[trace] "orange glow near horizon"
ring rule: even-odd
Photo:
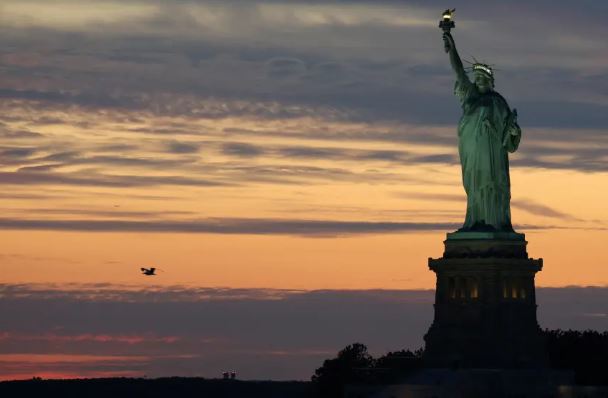
[[[6,268],[11,268],[10,279],[4,273],[3,283],[96,283],[137,284],[144,287],[150,284],[240,288],[312,289],[422,289],[434,288],[433,274],[427,269],[426,258],[441,256],[443,233],[394,234],[337,238],[308,238],[264,236],[194,234],[140,234],[41,232],[0,233],[0,238],[16,250],[12,259],[4,262]],[[544,270],[537,275],[537,286],[595,285],[608,286],[608,270],[598,265],[606,262],[606,255],[600,252],[606,236],[602,231],[586,231],[577,235],[569,231],[535,231],[527,234],[529,255],[544,258]],[[139,265],[155,266],[163,270],[158,276],[144,279],[139,272]],[[574,243],[581,251],[558,252],[555,248]],[[46,245],[19,243],[32,238]]]
[[[69,379],[115,377],[142,377],[142,372],[135,370],[118,370],[84,369],[73,370],[65,369],[65,366],[79,367],[84,365],[89,366],[117,365],[138,367],[151,359],[145,356],[120,356],[73,354],[0,354],[0,381],[17,380],[25,380],[37,377],[44,379]]]
[[[40,371],[32,370],[31,372],[0,374],[0,381],[9,381],[28,380],[37,377],[44,379],[51,379],[55,380],[70,379],[97,378],[107,378],[130,377],[135,378],[144,376],[141,372],[126,370],[128,371],[104,371],[100,370],[71,372],[57,371],[50,370],[46,371]]]

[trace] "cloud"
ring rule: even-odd
[[[360,159],[371,160],[389,161],[401,163],[405,162],[406,155],[409,153],[405,151],[387,150],[371,150],[359,156]]]
[[[73,150],[62,150],[64,151],[57,152],[50,154],[36,160],[43,162],[47,162],[51,161],[58,162],[68,162],[76,160],[83,155],[79,151]]]
[[[537,203],[530,199],[519,199],[515,200],[511,200],[512,207],[519,209],[531,214],[538,215],[550,218],[555,218],[570,221],[581,221],[581,220],[573,216],[555,209],[543,204]],[[410,199],[414,199],[455,202],[466,203],[466,196],[464,193],[461,195],[455,194],[435,193],[413,192],[396,192],[392,195],[399,197]]]
[[[196,212],[186,211],[174,211],[170,210],[154,211],[134,211],[122,210],[115,208],[111,210],[97,209],[94,208],[90,209],[66,208],[62,209],[56,208],[39,208],[32,207],[25,209],[6,208],[6,212],[19,213],[23,215],[39,214],[54,215],[83,215],[96,217],[113,218],[143,218],[147,219],[154,218],[161,218],[169,216],[182,216],[187,215],[192,216]]]
[[[464,192],[462,195],[454,194],[436,193],[414,192],[395,192],[393,196],[409,199],[416,199],[437,201],[460,202],[466,202],[466,195]]]
[[[459,112],[451,87],[453,81],[436,26],[437,12],[426,3],[366,2],[257,2],[227,1],[219,3],[185,2],[157,5],[129,2],[108,10],[100,8],[97,23],[85,23],[91,16],[88,12],[55,18],[41,16],[24,20],[18,25],[8,15],[24,16],[24,6],[12,0],[7,3],[5,20],[13,35],[1,35],[11,56],[6,59],[7,82],[0,94],[7,98],[18,98],[60,104],[77,104],[92,109],[105,107],[154,110],[159,113],[220,115],[226,117],[242,115],[271,118],[287,118],[329,108],[342,118],[369,122],[386,119],[419,124],[456,124]],[[594,5],[574,6],[563,3],[558,6],[530,9],[524,2],[516,1],[508,12],[518,16],[518,29],[514,30],[500,18],[505,12],[503,6],[492,4],[467,9],[459,23],[458,39],[464,54],[482,51],[501,66],[499,86],[519,109],[523,125],[552,127],[569,126],[602,128],[606,123],[603,100],[595,94],[603,72],[593,57],[602,46],[597,34],[603,26]],[[577,29],[557,32],[549,41],[544,34],[551,26],[552,16],[566,17]],[[42,36],[48,44],[49,53],[27,62]],[[214,99],[226,108],[196,107],[196,99]],[[159,79],[159,67],[168,66],[172,72]],[[482,33],[490,27],[494,31],[490,42]],[[94,74],[90,73],[91,62],[99,66]],[[49,8],[44,2],[37,2],[38,9]],[[66,45],[70,48],[69,60],[66,64]],[[82,7],[76,2],[65,2],[72,7]],[[527,55],[525,66],[518,55]],[[229,105],[240,100],[248,105]],[[186,105],[186,97],[195,99]],[[178,100],[168,100],[169,93]],[[67,24],[59,28],[58,21]]]
[[[168,152],[176,154],[185,154],[196,153],[199,149],[199,145],[195,143],[190,143],[174,141],[169,141],[166,146]]]
[[[223,144],[222,145],[222,153],[226,155],[241,157],[256,157],[262,155],[264,151],[262,148],[251,144],[239,142],[228,142]]]
[[[48,102],[53,104],[72,105],[95,108],[108,108],[121,107],[132,108],[136,106],[137,102],[135,98],[130,96],[118,96],[100,92],[96,93],[90,93],[86,92],[80,93],[68,93],[57,90],[53,91],[49,90],[19,90],[0,88],[0,98],[15,100],[20,99],[32,101]]]
[[[13,130],[0,125],[0,137],[4,139],[16,139],[20,140],[25,139],[35,139],[43,137],[43,135],[39,133],[26,130]]]
[[[295,58],[283,57],[276,57],[278,58],[273,58],[267,61],[266,65],[268,74],[273,77],[281,78],[289,76],[302,75],[306,71],[306,67],[303,61]]]
[[[77,301],[106,302],[112,302],[116,301],[123,302],[148,304],[156,302],[190,302],[195,303],[221,301],[271,301],[283,299],[308,292],[304,290],[284,289],[227,288],[207,287],[197,287],[178,285],[171,286],[151,285],[142,290],[140,285],[130,285],[101,282],[92,284],[67,283],[55,284],[50,283],[46,284],[25,283],[21,284],[0,284],[0,296],[7,299],[29,299],[52,300],[69,298]]]
[[[555,151],[556,155],[537,155],[533,153],[527,152],[513,160],[511,164],[515,167],[527,167],[547,169],[570,170],[577,170],[585,172],[604,172],[608,171],[608,164],[605,160],[606,154],[604,149],[588,149],[586,148],[580,149],[573,148],[569,153],[565,154],[561,151]],[[594,147],[599,144],[593,144]]]
[[[375,161],[392,162],[400,164],[445,163],[451,164],[457,161],[454,155],[448,154],[430,155],[418,156],[406,150],[394,150],[356,149],[344,147],[325,147],[302,145],[269,145],[264,148],[258,145],[232,142],[222,144],[222,153],[229,155],[245,157],[259,156],[263,154],[292,160],[303,159],[326,160],[335,160],[352,162],[371,161]],[[310,134],[308,139],[314,139],[315,134]],[[300,136],[290,134],[290,139],[294,136]],[[325,139],[331,139],[326,136]]]
[[[238,234],[273,235],[323,236],[327,237],[341,235],[391,233],[398,233],[457,229],[459,225],[454,223],[392,222],[350,221],[316,220],[272,219],[207,218],[198,220],[176,221],[85,220],[45,220],[0,218],[0,227],[5,229],[26,230],[50,230],[96,232],[140,232],[159,233],[164,232],[191,233]]]
[[[37,193],[28,193],[4,192],[0,194],[0,199],[13,199],[36,200],[42,200],[54,198],[61,198],[63,195],[53,195]]]
[[[214,187],[228,185],[224,183],[213,181],[208,181],[201,179],[178,176],[150,176],[128,175],[109,175],[89,173],[53,173],[30,171],[25,170],[20,172],[0,172],[0,184],[9,185],[42,185],[46,184],[57,185],[88,186],[113,187],[134,187],[172,185],[183,185],[205,187]]]
[[[564,99],[562,100],[549,100],[519,101],[518,108],[525,111],[520,120],[524,126],[539,127],[575,128],[577,129],[598,127],[607,120],[606,113],[606,105],[591,103],[583,101],[575,101]]]
[[[411,159],[411,162],[415,164],[420,163],[441,163],[452,164],[452,165],[460,163],[458,157],[454,154],[435,154],[429,155],[417,156]]]
[[[561,212],[550,207],[542,204],[537,203],[529,199],[522,199],[520,200],[512,200],[511,202],[513,206],[517,208],[525,211],[532,214],[537,215],[553,218],[563,219],[569,221],[579,221],[581,220],[571,215]]]
[[[31,156],[37,152],[36,148],[24,147],[4,147],[0,149],[0,157],[5,158],[10,158],[9,162],[14,159],[18,159],[27,158]]]
[[[18,168],[18,172],[48,172],[59,168],[63,166],[64,165],[60,163],[57,163],[53,164],[45,164],[33,166],[29,166],[21,167]]]
[[[191,163],[195,159],[182,157],[174,159],[161,159],[149,157],[134,157],[109,155],[87,156],[76,154],[71,154],[63,157],[64,166],[71,165],[93,165],[97,164],[110,167],[115,166],[135,166],[144,167],[152,169],[157,168],[161,168],[165,169],[172,166],[178,166],[187,163]],[[178,148],[172,147],[169,151],[182,151],[180,152],[173,152],[182,154],[187,153],[191,153],[195,150],[193,146],[184,147],[181,143]],[[38,160],[45,162],[51,160],[57,160],[64,155],[61,154],[47,156]]]
[[[347,157],[347,151],[339,148],[323,148],[304,146],[293,146],[289,147],[278,148],[279,155],[289,158],[317,158],[326,159],[343,158]]]
[[[55,333],[29,334],[16,334],[8,332],[0,333],[0,341],[4,341],[34,343],[42,341],[52,343],[75,343],[84,342],[107,343],[122,343],[126,344],[159,343],[171,344],[178,341],[180,337],[172,336],[165,336],[159,337],[152,335],[124,335],[94,334],[88,333],[73,335],[63,335]],[[0,357],[0,361],[7,358]]]
[[[359,142],[404,143],[447,146],[453,147],[457,144],[456,131],[455,127],[435,126],[400,125],[396,126],[375,126],[364,124],[358,129],[346,129],[342,126],[333,124],[326,128],[322,126],[300,126],[296,129],[288,132],[265,129],[253,129],[229,127],[222,130],[230,136],[287,138],[302,140],[348,142]]]
[[[15,34],[1,36],[9,55],[2,60],[8,77],[0,95],[49,109],[69,108],[77,105],[89,112],[107,109],[212,119],[246,117],[273,121],[304,117],[372,124],[387,120],[409,127],[385,135],[375,130],[353,137],[347,133],[303,131],[296,136],[333,140],[350,139],[453,145],[460,110],[452,92],[453,77],[437,36],[436,12],[425,3],[379,2],[372,7],[369,3],[353,1],[341,2],[255,2],[226,1],[221,3],[191,2],[152,6],[137,2],[102,10],[104,25],[83,23],[91,14],[58,18],[73,21],[60,30],[54,18],[39,17],[10,28]],[[551,133],[550,141],[583,142],[602,147],[606,136],[598,133],[606,124],[605,104],[598,94],[604,72],[593,62],[597,40],[595,30],[603,27],[592,4],[577,8],[574,16],[570,5],[550,6],[551,11],[528,8],[524,2],[515,2],[510,13],[518,15],[521,26],[516,32],[498,20],[505,10],[500,6],[490,4],[467,10],[459,29],[463,51],[487,49],[490,57],[497,56],[501,67],[499,89],[519,111],[524,134],[521,159],[516,159],[513,165],[605,171],[602,153],[575,149],[572,162],[561,163],[537,157],[538,145],[528,150],[528,129],[541,126]],[[569,15],[569,21],[581,28],[574,33],[560,32],[549,44],[543,34],[550,26],[545,15]],[[200,134],[199,130],[154,125],[130,130],[160,134]],[[44,57],[31,58],[42,36],[50,49]],[[535,54],[540,45],[544,57],[530,57],[524,66],[514,54]],[[22,15],[24,6],[11,0],[6,12]],[[453,156],[442,154],[430,159],[442,163],[455,164]],[[493,28],[492,44],[478,32]],[[430,125],[446,127],[442,133],[428,132]],[[158,78],[161,66],[173,71]],[[234,148],[233,155],[246,157],[248,153]],[[576,135],[559,132],[569,128],[576,129]],[[327,46],[316,45],[329,37],[333,38]],[[45,119],[52,124],[62,119],[56,116]],[[82,33],[95,37],[94,46]],[[509,44],[509,56],[499,50]],[[132,12],[139,7],[146,11],[139,14]],[[94,75],[90,72],[92,64],[97,65]],[[78,2],[65,2],[79,8]],[[49,7],[39,1],[37,7]],[[521,34],[527,40],[516,40]]]
[[[380,160],[411,164],[435,163],[458,164],[456,126],[418,126],[409,124],[397,126],[363,126],[356,130],[346,130],[338,125],[325,129],[318,127],[305,127],[287,132],[262,129],[225,128],[224,132],[234,137],[246,137],[250,139],[264,137],[333,142],[339,144],[350,142],[358,142],[362,147],[368,143],[392,143],[410,147],[405,150],[370,150],[357,152],[343,148],[326,148],[327,153],[332,159],[363,160]],[[606,170],[607,164],[604,159],[607,155],[608,138],[601,129],[563,129],[524,128],[524,137],[519,149],[510,159],[512,167],[526,167],[550,169],[570,169],[588,172],[601,172]],[[416,155],[418,145],[432,145],[443,153],[429,155]],[[294,150],[295,154],[303,157],[307,152]],[[316,157],[321,157],[321,152],[315,152]],[[450,147],[452,153],[445,153]]]

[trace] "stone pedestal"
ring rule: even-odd
[[[537,321],[534,276],[542,267],[542,259],[528,259],[524,235],[512,233],[470,232],[449,234],[445,242],[445,251],[443,257],[438,259],[429,258],[429,267],[437,276],[434,320],[425,337],[426,346],[424,361],[426,368],[482,368],[505,369],[541,368],[546,365],[545,351]]]

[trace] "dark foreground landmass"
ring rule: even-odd
[[[53,380],[43,380],[35,379],[29,380],[0,382],[0,397],[23,397],[30,396],[42,398],[50,397],[123,398],[121,397],[138,398],[142,397],[149,398],[161,397],[234,398],[240,397],[255,398],[305,398],[314,397],[314,387],[311,382],[291,381],[284,382],[274,381],[247,381],[197,378],[172,377],[155,379],[133,378],[109,378],[87,379]]]

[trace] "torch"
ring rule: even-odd
[[[453,14],[455,11],[455,9],[448,9],[443,12],[442,17],[442,18],[439,23],[439,27],[446,33],[450,33],[450,29],[455,28],[455,24],[452,18]],[[449,48],[446,42],[445,51],[448,52]]]

